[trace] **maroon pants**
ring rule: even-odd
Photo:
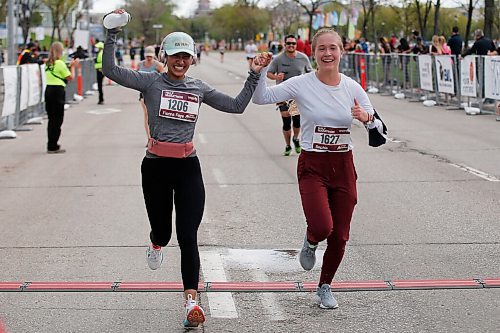
[[[297,173],[302,204],[307,223],[307,237],[310,243],[315,244],[327,239],[327,247],[323,259],[323,263],[320,280],[320,285],[324,283],[330,284],[342,260],[347,242],[349,238],[350,224],[354,208],[357,202],[356,181],[357,177],[353,161],[352,151],[345,152],[325,153],[302,151],[298,160]]]

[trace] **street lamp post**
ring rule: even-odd
[[[8,39],[7,37],[8,45],[8,65],[16,65],[16,56],[17,52],[16,47],[16,30],[17,24],[14,15],[14,0],[8,0],[8,13],[7,17],[8,33]]]
[[[156,30],[156,39],[155,39],[157,46],[159,43],[159,30],[163,28],[163,25],[161,24],[155,24],[151,27]]]

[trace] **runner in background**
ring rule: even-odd
[[[246,60],[247,60],[249,67],[250,68],[251,68],[253,61],[258,51],[258,49],[254,41],[252,40],[250,40],[248,44],[245,45]]]
[[[353,119],[359,120],[368,128],[376,128],[382,134],[382,124],[379,120],[373,121],[374,111],[367,94],[357,82],[339,72],[339,67],[343,51],[342,38],[332,29],[320,29],[312,39],[312,50],[318,66],[316,71],[291,78],[275,86],[267,87],[265,76],[261,76],[252,101],[257,104],[269,104],[284,100],[295,99],[303,117],[303,126],[301,136],[302,151],[299,157],[297,168],[297,174],[302,205],[307,224],[307,230],[299,257],[301,266],[306,270],[310,270],[314,267],[316,259],[315,252],[320,242],[327,241],[317,292],[320,307],[327,309],[337,308],[338,304],[331,291],[330,285],[343,257],[349,236],[351,218],[357,201],[356,174],[352,152],[353,146],[350,134]],[[260,54],[255,62],[264,63],[262,58],[266,57],[270,58],[270,54]]]
[[[224,55],[226,48],[225,44],[225,40],[221,40],[219,43],[218,48],[218,50],[220,54],[220,62],[223,63],[224,61]]]
[[[160,62],[156,60],[155,50],[154,46],[147,46],[144,52],[145,60],[139,62],[137,69],[138,71],[147,73],[152,72],[162,73],[164,70],[164,66]],[[146,105],[144,103],[144,97],[142,93],[140,93],[139,100],[143,110],[144,116],[144,126],[146,133],[148,141],[150,137],[150,135],[148,120],[148,113]]]
[[[161,62],[166,64],[167,71],[146,73],[116,66],[114,58],[118,29],[107,30],[107,38],[104,49],[103,70],[105,75],[122,86],[137,90],[143,94],[148,113],[150,136],[147,151],[141,165],[143,195],[151,228],[150,237],[151,242],[146,251],[148,266],[154,270],[159,268],[163,260],[162,248],[170,243],[172,232],[172,218],[174,206],[177,238],[181,253],[181,271],[185,301],[184,305],[185,315],[183,323],[185,327],[195,327],[206,320],[202,309],[197,303],[197,291],[199,283],[200,265],[197,237],[198,229],[202,219],[205,203],[205,193],[200,164],[192,142],[201,104],[204,103],[222,112],[238,114],[243,113],[249,102],[258,82],[262,66],[254,63],[240,93],[234,98],[218,91],[203,81],[186,75],[193,62],[195,54],[195,45],[192,37],[182,32],[172,32],[163,39],[159,53]],[[124,9],[112,12],[118,14],[125,14]]]
[[[274,80],[279,84],[290,78],[312,71],[312,67],[308,57],[303,53],[296,51],[297,40],[294,35],[289,35],[284,38],[285,44],[285,51],[274,58],[271,63],[267,75],[269,79]],[[283,155],[289,157],[292,151],[291,142],[293,142],[296,153],[299,154],[301,150],[299,138],[300,130],[300,113],[294,100],[292,99],[277,103],[277,109],[280,111],[283,125],[282,130],[286,146]],[[293,129],[293,139],[292,136],[292,127]]]

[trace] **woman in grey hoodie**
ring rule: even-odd
[[[173,32],[166,36],[162,42],[159,57],[161,62],[166,65],[167,71],[160,73],[144,73],[116,66],[114,56],[114,51],[118,29],[107,30],[103,59],[103,72],[105,76],[123,86],[137,90],[143,94],[148,113],[150,134],[147,151],[141,165],[143,195],[151,227],[150,237],[151,243],[147,250],[147,259],[150,269],[159,269],[163,259],[162,248],[170,242],[172,230],[172,210],[175,202],[177,238],[181,252],[181,270],[185,299],[185,312],[184,327],[195,327],[204,322],[206,316],[197,302],[200,262],[197,241],[197,231],[202,219],[205,201],[205,190],[199,161],[192,141],[201,103],[205,103],[213,108],[224,112],[242,114],[249,103],[260,76],[260,71],[264,66],[257,63],[252,64],[248,76],[240,93],[234,98],[216,90],[201,80],[186,75],[196,53],[194,41],[190,36],[182,32]],[[124,10],[115,10],[113,14],[126,14]]]

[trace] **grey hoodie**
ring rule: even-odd
[[[203,81],[187,76],[181,80],[174,80],[168,77],[167,73],[146,73],[120,67],[115,64],[114,50],[117,31],[109,29],[103,52],[103,66],[102,71],[105,76],[123,86],[137,90],[143,93],[148,112],[148,118],[151,137],[162,142],[184,143],[192,141],[196,124],[198,109],[202,102],[220,111],[239,114],[243,113],[249,102],[259,80],[260,73],[250,71],[242,89],[235,99],[218,91]],[[146,157],[157,157],[148,152]],[[187,109],[191,113],[184,113]],[[191,156],[196,156],[194,152]]]

